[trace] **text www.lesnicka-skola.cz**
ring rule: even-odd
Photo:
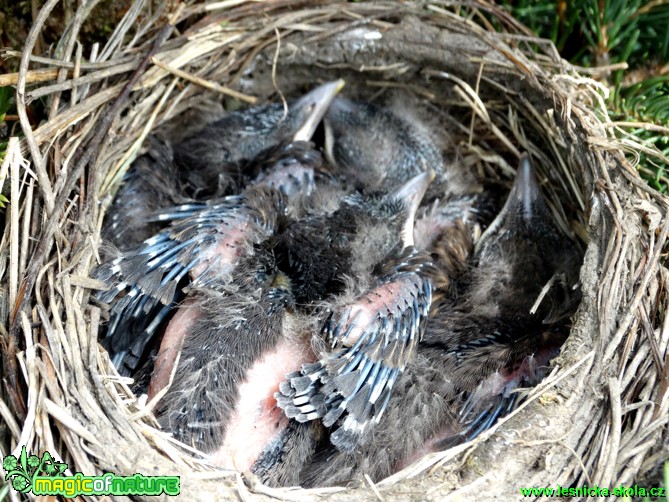
[[[520,488],[521,495],[525,497],[600,497],[604,496],[625,497],[645,497],[660,498],[666,496],[666,490],[662,487],[645,487],[634,485],[630,487],[626,487],[622,485],[612,488],[606,488],[595,485],[592,486],[584,485],[580,487],[526,487]]]

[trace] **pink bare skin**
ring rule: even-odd
[[[536,354],[528,356],[516,364],[491,374],[481,382],[474,392],[473,399],[479,402],[484,402],[519,388],[523,382],[537,382],[544,378],[547,372],[550,361],[559,354],[559,346],[550,346],[539,349]],[[396,464],[394,472],[402,470],[430,453],[441,451],[439,444],[443,441],[453,437],[461,432],[462,424],[446,424],[420,447],[410,452]]]
[[[184,304],[180,306],[167,327],[162,341],[159,350],[147,392],[149,401],[164,388],[168,385],[173,367],[180,352],[183,342],[185,336],[193,325],[200,314],[200,309],[192,304],[193,302],[187,300]]]
[[[224,442],[220,449],[211,454],[212,463],[223,468],[248,471],[268,444],[278,437],[288,424],[289,420],[277,405],[274,395],[279,389],[279,384],[285,380],[286,374],[298,370],[303,364],[313,362],[316,358],[308,342],[288,336],[282,339],[272,351],[267,353],[247,371],[246,380],[239,385],[239,400],[227,426]]]
[[[194,280],[213,266],[216,268],[217,274],[223,275],[232,271],[234,265],[239,257],[244,243],[248,241],[251,225],[247,218],[237,218],[226,230],[225,234],[222,234],[214,246],[204,252],[200,263],[191,270],[190,275]]]
[[[226,431],[223,443],[219,449],[209,454],[213,464],[226,469],[250,470],[258,457],[269,443],[278,437],[288,424],[289,420],[277,405],[274,395],[279,389],[279,384],[285,380],[286,374],[300,369],[303,364],[314,362],[316,358],[310,344],[297,334],[287,333],[272,351],[268,351],[248,369],[245,380],[238,387],[239,398],[235,409],[226,426]],[[155,367],[147,393],[150,399],[168,385],[170,377],[185,338],[200,314],[200,309],[193,305],[193,301],[186,301],[178,310],[166,329],[158,354]]]
[[[413,280],[414,276],[408,274],[391,282],[384,283],[371,290],[363,297],[359,299],[345,310],[341,322],[345,322],[347,327],[354,324],[347,336],[342,339],[342,345],[352,347],[374,322],[380,322],[381,314],[390,313],[396,314],[406,307],[398,303],[395,299],[411,297],[413,293],[419,291],[420,287]]]

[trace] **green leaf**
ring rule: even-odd
[[[21,466],[24,471],[24,472],[28,473],[27,457],[27,453],[25,445],[21,447],[23,448],[22,449],[19,460]]]
[[[2,121],[4,120],[4,116],[10,109],[12,105],[12,101],[14,97],[14,89],[11,87],[0,87],[0,111],[3,115]]]

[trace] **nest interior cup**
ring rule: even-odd
[[[97,342],[101,311],[91,299],[90,271],[95,267],[102,217],[124,172],[139,153],[147,135],[159,130],[172,135],[180,117],[218,106],[246,106],[242,101],[292,97],[319,82],[344,78],[348,96],[370,99],[414,99],[431,112],[433,125],[445,133],[445,161],[461,163],[483,179],[510,186],[519,156],[527,150],[535,160],[544,192],[561,225],[587,247],[581,275],[583,298],[569,336],[551,374],[520,412],[472,443],[428,457],[378,485],[319,492],[324,500],[376,500],[375,489],[390,499],[409,499],[417,494],[438,500],[457,488],[465,496],[517,495],[519,486],[630,485],[657,465],[669,403],[662,382],[669,332],[659,313],[665,308],[665,270],[659,259],[669,228],[666,199],[645,186],[612,136],[598,84],[579,75],[546,43],[531,38],[501,12],[482,5],[470,7],[470,16],[456,15],[448,2],[414,4],[405,2],[352,3],[282,1],[211,6],[197,5],[145,17],[144,2],[136,1],[92,66],[82,65],[68,87],[18,84],[19,108],[28,97],[61,100],[49,120],[35,128],[25,125],[24,153],[32,159],[37,191],[25,184],[12,200],[24,200],[24,219],[12,219],[5,240],[18,246],[7,254],[20,265],[11,270],[4,353],[2,394],[8,426],[0,430],[4,455],[20,444],[57,453],[78,471],[91,475],[109,471],[122,475],[181,475],[181,493],[190,499],[244,496],[249,489],[259,496],[299,497],[301,493],[244,484],[235,473],[218,472],[173,444],[115,371]],[[69,42],[76,33],[76,22],[63,37],[52,58],[74,59]],[[480,27],[492,19],[512,33],[499,33]],[[40,229],[38,242],[28,242],[30,224]],[[23,298],[10,284],[27,284]],[[183,30],[159,30],[170,22]],[[44,158],[52,158],[53,168],[45,167]],[[192,82],[181,71],[205,82]],[[96,143],[95,134],[109,129]]]

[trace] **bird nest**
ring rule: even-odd
[[[188,497],[246,498],[250,495],[303,500],[317,493],[322,500],[441,499],[450,492],[478,498],[518,494],[521,486],[626,486],[650,474],[667,456],[666,436],[669,323],[665,317],[667,272],[661,257],[669,229],[666,198],[646,186],[622,152],[653,154],[647,147],[613,137],[617,126],[608,118],[603,100],[607,90],[563,61],[550,43],[532,37],[503,12],[489,5],[437,1],[417,4],[395,1],[372,3],[276,1],[177,5],[152,13],[145,0],[136,0],[102,49],[78,46],[77,34],[90,9],[83,1],[50,57],[31,55],[41,28],[57,1],[46,1],[21,52],[6,51],[22,60],[15,84],[23,139],[10,141],[0,176],[10,179],[11,190],[4,235],[0,247],[2,282],[0,454],[47,451],[68,463],[72,472],[181,476],[181,493]],[[97,341],[103,312],[90,298],[100,284],[89,276],[99,262],[100,230],[105,212],[120,181],[150,133],[189,113],[292,97],[315,83],[344,77],[349,92],[366,97],[400,90],[429,105],[451,140],[446,155],[485,179],[509,184],[522,151],[531,152],[552,209],[587,247],[581,275],[583,297],[569,337],[548,376],[519,409],[470,443],[430,455],[380,483],[347,488],[305,490],[270,489],[239,473],[217,470],[161,432],[146,403],[139,402]],[[49,120],[31,126],[25,104],[37,99],[46,101]]]

